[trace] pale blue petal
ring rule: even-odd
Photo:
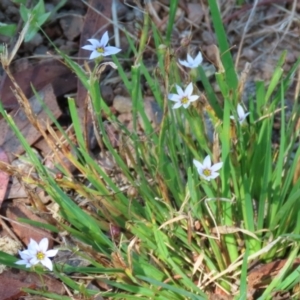
[[[101,47],[101,43],[96,39],[88,39],[88,40],[95,48],[100,47]]]
[[[53,250],[49,250],[45,253],[47,257],[53,257],[57,254],[58,250],[59,249],[51,249]]]
[[[193,58],[189,55],[191,54],[187,54],[187,61],[189,64],[189,65],[193,64]]]
[[[104,51],[103,56],[107,56],[116,54],[120,52],[122,50],[119,48],[111,46],[108,46],[104,48]]]
[[[15,264],[20,265],[27,265],[28,263],[28,261],[26,260],[19,260],[15,262]]]
[[[30,251],[32,253],[36,253],[39,246],[38,245],[36,241],[32,239],[30,239],[30,242],[28,246],[28,251]]]
[[[207,168],[210,169],[211,165],[211,159],[209,155],[207,155],[204,160],[203,162],[203,166],[205,170]]]
[[[176,109],[182,106],[181,102],[177,102],[172,108],[172,109]]]
[[[105,47],[107,44],[109,40],[108,32],[106,31],[103,35],[100,41],[100,43],[101,47]]]
[[[200,51],[196,57],[195,56],[194,62],[194,66],[197,67],[202,63],[203,59],[202,53]]]
[[[203,178],[208,181],[210,181],[210,176],[208,176],[204,175],[202,171],[203,171],[202,169],[201,173],[198,174]]]
[[[198,161],[195,159],[193,159],[193,163],[199,171],[199,169],[203,169],[203,167],[202,163]]]
[[[183,60],[179,60],[179,63],[184,66],[189,68],[189,63],[187,61]]]
[[[48,238],[44,238],[40,241],[39,246],[39,250],[44,253],[47,251],[49,243]]]
[[[41,261],[41,262],[45,267],[51,271],[53,270],[53,266],[52,261],[48,258],[47,257],[42,260]]]
[[[218,177],[219,175],[219,173],[215,172],[213,172],[210,176],[211,179],[214,179]]]
[[[95,46],[91,45],[86,45],[81,48],[83,49],[91,51],[93,51],[97,48]]]
[[[218,170],[222,168],[223,164],[223,162],[218,162],[220,163],[217,163],[212,166],[210,167],[212,168],[210,168],[212,172],[218,171]]]
[[[182,96],[184,93],[182,89],[179,85],[174,85],[176,86],[177,94],[180,96]]]
[[[181,98],[182,97],[176,94],[169,94],[168,97],[169,100],[178,102],[179,101],[180,103]]]
[[[239,103],[237,106],[237,111],[239,118],[243,117],[245,113],[244,114],[244,109],[243,108]]]
[[[199,97],[200,96],[194,95],[190,96],[189,97],[189,101],[192,102],[196,101]]]
[[[191,82],[186,88],[184,94],[185,92],[185,95],[189,97],[192,93],[193,91],[193,83]]]
[[[20,261],[16,261],[15,264],[20,265],[27,265],[24,267],[29,268],[32,266],[28,260],[18,260]]]
[[[239,123],[241,124],[245,121],[246,117],[251,113],[249,112],[245,114],[239,118]]]
[[[33,256],[31,252],[28,250],[23,250],[25,251],[20,252],[22,251],[19,251],[19,254],[22,260],[29,261],[32,257]]]
[[[93,51],[90,56],[89,59],[91,60],[96,58],[102,56],[102,53],[100,53],[97,51]]]
[[[39,263],[40,261],[35,257],[34,257],[28,262],[32,265],[35,265]]]

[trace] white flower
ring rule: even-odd
[[[246,118],[250,113],[250,112],[245,113],[244,109],[243,108],[239,103],[237,106],[237,108],[238,120],[241,125],[245,120]],[[229,118],[234,120],[236,118],[233,116],[229,116],[231,117]]]
[[[196,167],[198,172],[200,176],[209,181],[212,179],[214,179],[219,176],[219,173],[217,171],[223,166],[223,162],[215,163],[217,164],[212,165],[210,156],[208,155],[207,155],[202,163],[194,159],[193,162]]]
[[[200,97],[197,95],[192,95],[193,89],[193,83],[191,82],[186,88],[183,92],[182,88],[180,86],[176,85],[176,89],[178,94],[169,94],[168,97],[169,100],[176,102],[172,109],[174,109],[178,108],[182,106],[185,108],[187,108],[190,104],[191,102],[195,101]]]
[[[184,66],[190,68],[196,68],[202,63],[203,59],[201,52],[199,52],[197,56],[193,59],[188,53],[187,56],[187,60],[180,60],[179,58],[179,63]]]
[[[100,41],[96,39],[88,39],[88,41],[92,44],[90,45],[86,45],[82,47],[83,49],[87,50],[92,51],[91,55],[90,55],[89,59],[93,59],[102,56],[107,56],[116,54],[122,50],[118,48],[111,46],[106,46],[109,40],[108,34],[107,30],[103,35]]]
[[[15,264],[22,265],[26,265],[26,268],[29,268],[33,265],[30,262],[30,261],[32,257],[30,253],[29,254],[28,250],[23,250],[25,251],[19,251],[19,254],[21,258],[21,260],[16,261]]]
[[[48,250],[47,252],[48,247],[48,243],[49,243],[47,238],[43,238],[40,242],[39,244],[31,238],[28,247],[28,249],[18,253],[21,255],[22,260],[17,261],[16,264],[24,264],[27,266],[25,267],[30,267],[39,263],[39,262],[51,271],[52,271],[53,267],[52,261],[48,257],[53,257],[57,254],[58,250]]]

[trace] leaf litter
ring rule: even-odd
[[[243,98],[246,104],[247,99],[253,95],[253,85],[256,80],[261,80],[268,84],[281,52],[287,48],[288,53],[284,69],[288,70],[300,55],[299,28],[296,21],[300,13],[300,4],[296,1],[258,1],[238,7],[231,1],[221,0],[220,7],[237,68],[241,72],[247,63],[251,63],[243,91]],[[31,147],[36,147],[37,143],[44,143],[43,149],[48,148],[44,141],[51,139],[51,135],[42,135],[35,122],[25,119],[19,106],[23,99],[18,102],[16,98],[25,96],[28,110],[34,110],[36,118],[47,121],[41,123],[44,134],[52,123],[38,108],[39,104],[32,93],[31,84],[35,87],[57,120],[66,117],[66,102],[63,96],[69,93],[76,93],[76,103],[84,126],[88,132],[92,132],[92,121],[85,111],[87,92],[66,66],[45,53],[53,48],[45,42],[32,46],[23,44],[14,57],[15,68],[10,77],[5,74],[1,76],[0,97],[4,106],[14,118]],[[81,64],[85,54],[81,48],[89,37],[96,34],[95,38],[103,33],[105,27],[110,29],[114,28],[116,33],[119,29],[115,22],[121,22],[131,35],[138,39],[138,33],[133,24],[140,22],[142,16],[139,7],[143,6],[136,1],[137,9],[118,1],[117,20],[112,20],[111,8],[112,0],[100,1],[92,0],[86,8],[74,0],[65,10],[77,9],[78,15],[60,20],[60,29],[57,21],[52,28],[45,28],[47,32],[64,51],[70,45],[69,51],[78,52],[78,60]],[[0,246],[11,235],[15,244],[13,252],[20,248],[20,239],[25,245],[33,233],[27,229],[35,227],[25,225],[15,227],[19,213],[13,210],[21,211],[30,219],[34,220],[41,212],[48,213],[47,203],[39,204],[40,212],[31,212],[30,206],[37,206],[37,202],[26,199],[12,199],[10,204],[3,209],[3,201],[7,200],[8,174],[22,180],[23,173],[7,164],[17,158],[23,151],[2,118],[0,122],[1,133],[0,140],[1,151],[0,156],[0,200],[2,204],[1,214],[5,222],[11,226],[10,233],[2,226],[0,236]],[[180,0],[175,22],[172,43],[175,49],[186,42],[190,47],[191,51],[202,50],[206,59],[210,59],[211,49],[215,46],[216,42],[208,16],[207,4],[203,1],[199,2]],[[123,97],[121,103],[126,103],[129,98],[118,81],[113,81],[114,72],[108,72],[104,82],[110,85],[111,89],[107,97],[113,99],[111,109],[122,123],[132,130],[131,108],[119,108],[116,103],[120,103],[119,97]],[[249,273],[248,280],[250,294],[261,288],[261,279],[273,277],[279,272],[286,261],[282,260],[258,266]],[[164,32],[168,16],[167,1],[153,1],[150,6],[151,17],[159,28]],[[24,287],[21,273],[13,277],[11,271],[8,270],[1,274],[1,282],[12,287],[9,293],[0,299],[7,299],[20,296],[19,287]],[[299,73],[296,73],[289,92],[287,102],[289,110],[299,94]],[[116,168],[115,163],[105,152],[99,155],[99,164],[108,170]],[[121,143],[117,129],[106,123],[113,146],[118,149]],[[161,118],[155,119],[161,112],[156,108],[152,108],[147,112],[151,120],[159,125]],[[75,24],[81,30],[80,41],[76,41],[77,34],[70,31],[68,24]],[[128,43],[124,35],[118,33],[116,43],[126,48]],[[217,290],[211,299],[231,299]],[[145,61],[148,57],[151,67],[151,40],[145,54]],[[36,188],[27,186],[23,187],[30,197],[34,193]],[[33,279],[24,285],[33,289],[39,280]],[[64,289],[58,283],[52,291],[64,293]],[[61,139],[62,157],[68,151]],[[46,280],[50,292],[52,278],[47,276]],[[50,156],[51,148],[43,159]],[[58,41],[59,33],[65,37]],[[143,128],[142,123],[139,129],[142,135]],[[300,264],[297,259],[293,266]],[[52,144],[59,140],[54,138]],[[48,235],[44,231],[41,236]],[[63,158],[56,157],[60,162]],[[145,93],[148,87],[144,85]],[[84,21],[82,22],[86,10]]]

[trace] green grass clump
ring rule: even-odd
[[[271,299],[272,293],[282,290],[290,290],[299,282],[298,269],[290,271],[299,252],[300,222],[299,208],[300,184],[297,176],[300,150],[295,148],[299,133],[299,110],[296,102],[290,118],[286,120],[285,107],[285,97],[292,77],[300,62],[300,57],[287,75],[283,76],[284,52],[280,59],[268,87],[262,82],[256,82],[256,94],[250,97],[248,106],[249,118],[242,124],[232,120],[231,116],[237,117],[236,108],[242,97],[241,88],[243,84],[236,73],[219,12],[215,1],[208,1],[221,55],[218,69],[215,75],[221,94],[217,95],[213,90],[202,66],[185,73],[179,68],[176,52],[170,42],[177,2],[170,9],[170,19],[165,40],[161,35],[146,12],[141,39],[137,47],[129,37],[129,43],[134,62],[130,70],[125,70],[116,56],[112,58],[120,77],[132,99],[133,131],[129,132],[112,114],[102,98],[99,83],[99,71],[97,67],[89,74],[63,53],[59,53],[89,91],[95,129],[98,133],[100,148],[107,151],[117,166],[117,171],[126,178],[127,188],[123,191],[89,153],[74,99],[69,99],[69,107],[75,139],[71,139],[49,112],[49,116],[65,138],[67,146],[58,139],[48,144],[54,150],[57,142],[63,154],[86,180],[81,181],[66,169],[62,163],[56,166],[65,177],[59,180],[39,161],[11,118],[1,107],[0,111],[19,138],[38,174],[38,179],[30,177],[24,179],[44,189],[59,206],[60,220],[47,228],[55,233],[65,231],[69,233],[91,264],[87,267],[73,267],[69,265],[56,264],[55,275],[70,288],[86,297],[92,297],[96,292],[81,285],[69,274],[78,273],[84,276],[93,276],[111,288],[103,293],[103,297],[114,299],[207,299],[208,295],[220,289],[238,299],[246,299],[249,291],[248,267],[255,259],[267,264],[280,258],[287,259],[283,269],[270,282],[266,289],[260,292],[261,299]],[[201,101],[196,102],[187,109],[181,108],[173,111],[167,93],[175,93],[174,84],[182,86],[194,81],[194,93],[200,95]],[[156,129],[149,120],[145,112],[141,80],[146,81],[162,113],[162,121]],[[201,162],[208,154],[214,162],[224,162],[219,176],[215,180],[207,181],[200,177],[193,165],[193,158]],[[150,29],[153,34],[157,59],[157,67],[153,73],[148,70],[142,59]],[[118,150],[112,146],[103,121],[103,114],[121,134],[124,141]],[[272,142],[275,112],[278,108],[281,115],[280,143],[276,148]],[[14,257],[1,253],[0,262],[16,268]],[[76,203],[70,193],[71,189],[89,204],[83,208]],[[55,299],[55,295],[40,291],[26,290],[32,294],[37,293]],[[145,126],[142,138],[137,130],[140,118]],[[27,220],[26,222],[42,228],[46,225]],[[198,88],[199,79],[205,90]],[[34,124],[41,130],[39,120]]]

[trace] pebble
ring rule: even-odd
[[[113,104],[114,94],[111,86],[101,86],[100,88],[102,97],[107,105],[110,106]]]
[[[132,102],[131,98],[122,96],[120,95],[116,95],[114,98],[113,102],[113,106],[116,110],[117,112],[122,113],[126,113],[131,111],[132,107]]]
[[[39,46],[43,43],[43,38],[41,34],[40,33],[36,33],[34,37],[29,41],[28,40],[27,46],[28,48],[33,49]]]
[[[204,16],[204,12],[201,5],[198,3],[189,3],[187,4],[188,8],[188,20],[193,23],[199,25],[202,23],[202,20]]]
[[[59,22],[63,31],[64,35],[69,41],[73,41],[74,39],[80,35],[83,27],[84,21],[84,17],[80,15],[71,14],[73,15],[68,15],[61,18]]]
[[[12,6],[12,4],[10,0],[1,0],[0,2],[0,6],[1,10],[5,10],[6,9],[10,6]]]
[[[16,8],[18,7],[10,6],[6,9],[5,13],[7,18],[11,21],[15,22],[20,21],[17,19],[21,18],[19,16],[19,10]]]
[[[45,45],[41,45],[37,47],[36,48],[33,53],[35,54],[33,55],[45,55],[48,50],[48,46],[47,48]]]

